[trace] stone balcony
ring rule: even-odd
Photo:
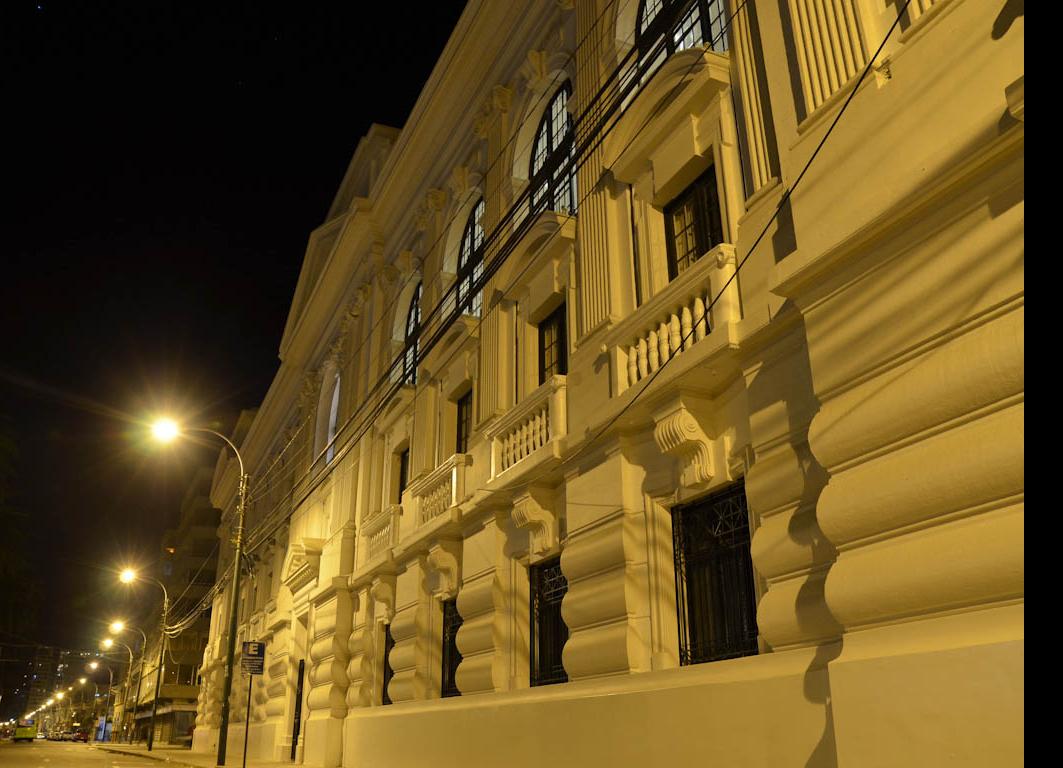
[[[618,395],[645,378],[653,375],[671,359],[694,347],[711,334],[714,328],[725,326],[739,319],[739,296],[736,281],[732,279],[736,269],[734,245],[721,244],[716,246],[639,308],[635,313],[617,326],[610,335],[613,340],[612,358],[616,369],[614,391]]]
[[[505,475],[507,479],[515,479],[543,461],[559,457],[559,441],[567,435],[567,399],[566,376],[555,374],[484,431],[491,444],[491,481],[495,480]]]
[[[411,484],[408,490],[415,501],[417,527],[421,527],[455,507],[466,497],[466,471],[473,461],[469,454],[455,454],[426,475]]]
[[[362,532],[366,541],[367,559],[372,560],[390,549],[396,542],[399,530],[399,520],[402,514],[402,506],[398,504],[392,504],[368,516],[362,523]]]

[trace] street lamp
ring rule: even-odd
[[[110,707],[110,698],[113,687],[113,669],[108,665],[103,665],[107,670],[109,674],[109,681],[107,695],[105,699],[104,716],[103,741],[107,741],[106,722],[107,724],[107,712]],[[100,662],[93,661],[88,664],[88,668],[95,672],[101,667]],[[96,717],[96,698],[98,695],[98,686],[97,691],[94,695],[93,710],[93,716]]]
[[[134,660],[132,649],[126,644],[111,637],[107,637],[101,641],[101,645],[107,650],[112,649],[115,644],[120,645],[127,650],[128,656],[128,661],[126,678],[125,683],[125,694],[123,702],[123,720],[125,720],[128,712],[130,685],[130,679]],[[112,727],[112,740],[114,740],[114,727]]]
[[[231,440],[219,432],[204,428],[181,428],[173,419],[159,419],[152,425],[152,433],[156,440],[165,443],[171,442],[185,432],[198,432],[210,434],[222,440],[233,452],[238,462],[240,475],[238,487],[237,522],[233,538],[234,550],[232,583],[229,607],[227,643],[217,761],[217,766],[225,766],[227,746],[227,734],[230,712],[230,699],[233,677],[233,665],[238,615],[238,607],[242,553],[248,479],[240,452]]]
[[[133,736],[136,729],[136,711],[139,706],[139,699],[144,672],[144,664],[147,641],[146,635],[141,629],[127,624],[121,620],[115,620],[109,625],[109,629],[113,635],[118,635],[128,630],[135,631],[140,634],[142,641],[140,649],[140,667],[135,694],[127,743],[133,743]],[[127,684],[127,695],[129,686]],[[127,675],[127,683],[129,679]]]
[[[120,580],[124,583],[130,584],[138,580],[145,580],[153,582],[163,590],[163,606],[160,627],[160,636],[159,651],[149,733],[147,743],[147,750],[151,752],[153,748],[156,714],[161,684],[161,674],[163,665],[167,634],[168,615],[170,604],[169,594],[165,586],[162,582],[150,577],[138,577],[137,573],[131,568],[125,568],[120,575]]]

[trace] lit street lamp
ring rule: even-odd
[[[125,694],[123,698],[123,720],[125,720],[128,712],[130,685],[130,680],[134,661],[132,649],[125,643],[110,637],[101,640],[101,644],[105,650],[110,650],[117,644],[125,648],[128,654],[127,672],[125,682]],[[112,740],[116,740],[114,737],[114,727],[112,727]]]
[[[163,583],[153,578],[138,577],[135,571],[130,568],[125,568],[120,575],[120,579],[123,583],[130,584],[139,579],[153,582],[163,590],[163,606],[160,627],[159,651],[154,692],[153,696],[152,711],[147,743],[147,750],[151,752],[153,748],[156,714],[161,684],[161,678],[167,635],[168,614],[170,606],[170,601],[168,591]]]
[[[144,672],[144,664],[147,642],[146,634],[139,628],[129,625],[120,620],[115,620],[108,626],[111,634],[118,635],[127,630],[135,631],[140,634],[142,641],[140,648],[140,665],[135,696],[133,700],[133,708],[131,714],[127,743],[133,743],[133,737],[136,730],[136,711],[139,706],[139,700]]]
[[[232,582],[229,605],[228,632],[219,737],[217,766],[225,766],[227,746],[227,734],[230,712],[230,699],[233,677],[233,666],[237,625],[240,578],[248,478],[240,452],[232,441],[219,432],[204,428],[181,428],[172,419],[159,419],[152,425],[152,433],[159,442],[168,443],[180,436],[184,432],[198,432],[211,434],[220,439],[233,451],[238,462],[240,475],[238,486],[237,522],[233,537],[234,551]]]
[[[109,683],[106,697],[105,697],[103,737],[101,741],[108,741],[106,728],[107,718],[107,712],[110,707],[110,698],[113,687],[113,669],[108,665],[103,665],[107,670],[109,674]],[[88,668],[95,672],[99,669],[101,663],[93,661],[88,664]],[[93,713],[94,719],[96,716],[96,699],[98,696],[98,687],[97,692],[94,696]]]

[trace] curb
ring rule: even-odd
[[[112,747],[93,745],[93,748],[105,752],[122,755],[130,757],[139,757],[167,763],[177,766],[184,766],[190,768],[204,768],[202,764],[189,762],[169,756],[145,751],[133,750],[129,750]]]

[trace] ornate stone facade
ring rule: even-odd
[[[897,3],[666,2],[652,21],[647,2],[470,3],[403,130],[374,126],[359,146],[327,221],[313,233],[280,350],[282,367],[242,447],[252,472],[250,538],[261,597],[242,596],[241,635],[268,642],[267,674],[252,692],[251,756],[321,766],[714,764],[736,766],[1011,765],[1023,760],[1024,241],[1023,15],[1011,4],[982,0],[913,1],[893,31]],[[698,664],[696,556],[678,519],[724,493],[741,494],[728,569],[707,604],[749,590],[749,645]],[[223,628],[216,621],[205,657],[194,748],[210,752],[217,738]],[[545,633],[546,599],[534,575],[559,559],[564,589],[552,635]],[[333,451],[322,440],[323,389],[339,384]],[[677,33],[694,6],[716,20],[694,43]],[[216,477],[213,501],[232,515],[234,466]],[[534,685],[553,649],[567,683]],[[462,620],[452,649],[444,644],[449,600]],[[533,171],[539,145],[552,152],[547,176]],[[442,697],[453,653],[457,696]],[[464,278],[480,304],[456,297]],[[228,737],[238,746],[245,724],[236,718]],[[546,112],[566,87],[566,108]]]

